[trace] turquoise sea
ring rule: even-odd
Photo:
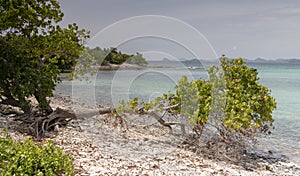
[[[276,64],[266,64],[262,63],[260,64],[249,64],[249,66],[257,68],[258,72],[259,72],[260,82],[271,89],[272,94],[275,98],[277,102],[277,108],[273,114],[275,121],[275,128],[272,135],[268,137],[268,139],[263,140],[264,144],[264,147],[271,149],[271,150],[281,152],[289,157],[293,161],[300,164],[300,64],[282,64],[284,63]]]
[[[116,105],[122,99],[126,100],[138,97],[144,101],[148,101],[160,95],[169,91],[173,91],[173,88],[179,78],[183,75],[187,75],[190,80],[199,78],[208,79],[207,74],[204,69],[200,69],[196,66],[192,67],[188,65],[184,65],[179,62],[168,63],[164,62],[149,62],[150,65],[176,66],[173,68],[150,68],[139,70],[128,70],[106,71],[101,71],[94,77],[90,76],[90,81],[84,82],[77,81],[73,82],[65,80],[57,86],[56,91],[65,94],[101,104],[111,104]],[[275,121],[273,133],[269,136],[259,139],[261,144],[257,147],[266,151],[271,150],[279,154],[285,155],[292,161],[300,164],[300,64],[252,63],[248,66],[258,69],[261,84],[270,88],[277,102],[277,108],[273,114]]]

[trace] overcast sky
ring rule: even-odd
[[[210,0],[205,1],[201,0],[163,0],[91,0],[59,0],[62,9],[65,15],[62,24],[64,25],[75,22],[82,28],[90,30],[92,38],[108,26],[125,19],[143,15],[159,15],[166,16],[181,20],[199,31],[208,41],[214,49],[218,56],[224,54],[229,57],[236,57],[255,58],[259,57],[272,59],[275,58],[300,58],[300,0],[251,0],[247,1],[235,0],[218,1]],[[125,52],[140,52],[155,51],[167,54],[176,57],[193,57],[192,55],[179,48],[180,46],[169,41],[153,38],[146,39],[138,39],[127,42],[118,47]],[[117,34],[127,34],[128,30],[134,31],[134,25],[132,29],[124,28],[120,28],[114,31]],[[178,36],[184,36],[187,38],[194,38],[188,33],[177,33]],[[155,30],[158,26],[152,26],[149,23],[148,28]],[[174,33],[175,29],[170,27],[169,31]],[[98,37],[97,40],[102,40]]]

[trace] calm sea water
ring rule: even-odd
[[[270,88],[277,102],[277,108],[273,114],[275,121],[275,128],[272,135],[267,138],[263,140],[263,147],[276,151],[280,152],[286,155],[293,161],[300,164],[300,65],[294,64],[249,64],[249,66],[257,68],[259,73],[260,81],[262,84]]]
[[[94,77],[89,77],[90,81],[81,81],[70,82],[66,80],[57,86],[56,90],[61,93],[84,99],[88,102],[103,104],[111,104],[116,105],[121,99],[128,100],[137,97],[146,102],[160,95],[169,91],[174,91],[174,87],[178,80],[182,75],[186,75],[190,80],[199,78],[208,79],[207,73],[202,69],[188,68],[177,62],[172,64],[175,68],[152,68],[140,70],[101,71]],[[254,67],[258,70],[261,83],[272,90],[272,94],[276,99],[278,106],[273,115],[275,119],[275,128],[270,136],[260,139],[261,145],[257,147],[266,150],[271,150],[284,155],[294,162],[300,164],[300,65],[290,64],[262,64],[249,64],[250,67]],[[171,65],[169,63],[159,63],[150,63],[151,65]]]

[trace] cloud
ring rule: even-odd
[[[279,17],[286,16],[300,16],[300,7],[284,7],[280,8],[277,8],[273,9],[270,11],[270,15],[279,16]]]
[[[252,57],[258,56],[267,57],[277,57],[279,54],[281,57],[293,55],[299,55],[300,19],[300,1],[296,0],[283,1],[281,0],[263,1],[259,0],[245,1],[236,0],[218,1],[203,0],[199,1],[195,0],[182,1],[178,0],[152,1],[143,0],[127,1],[105,0],[100,1],[96,0],[82,1],[81,0],[67,1],[59,0],[65,13],[63,24],[67,24],[75,22],[81,27],[91,30],[92,36],[105,27],[117,21],[130,17],[141,15],[162,15],[177,18],[186,22],[194,27],[206,36],[206,37],[213,45],[217,51],[233,53],[239,56]],[[289,49],[282,49],[282,43],[288,45]],[[183,33],[183,37],[190,34]],[[172,32],[177,29],[171,29]],[[120,29],[120,32],[125,32]]]

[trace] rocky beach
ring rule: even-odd
[[[176,127],[172,133],[167,129],[154,121],[148,117],[137,117],[129,114],[126,120],[126,125],[121,126],[115,119],[104,115],[98,115],[97,110],[92,109],[79,101],[73,102],[70,97],[57,94],[50,99],[52,108],[59,107],[63,109],[74,111],[77,116],[77,120],[73,120],[67,127],[61,128],[56,132],[48,133],[43,140],[52,139],[56,145],[61,147],[63,151],[73,156],[76,175],[251,175],[300,175],[300,167],[296,164],[284,159],[277,159],[271,155],[266,157],[250,157],[249,153],[243,154],[250,159],[240,161],[240,164],[234,163],[229,160],[221,160],[204,153],[207,150],[201,149],[199,153],[197,148],[187,142],[187,135],[182,135]],[[28,136],[13,130],[15,121],[11,121],[11,117],[1,114],[1,127],[8,127],[10,134],[14,140],[21,140]]]

